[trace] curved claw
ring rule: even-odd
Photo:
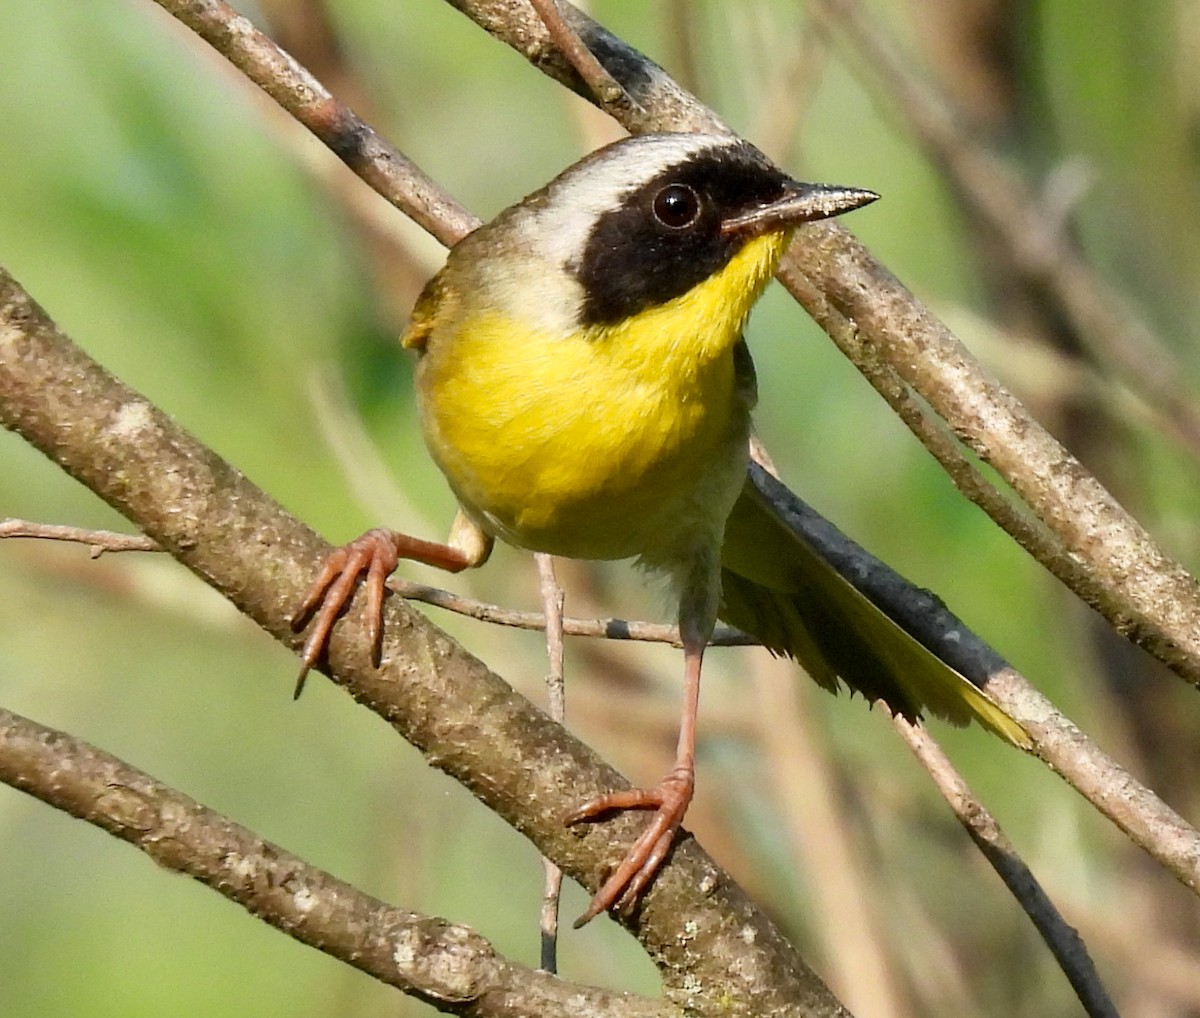
[[[378,665],[382,638],[382,613],[386,579],[399,562],[398,535],[383,528],[369,531],[330,554],[291,621],[292,629],[298,632],[315,612],[313,627],[301,654],[301,668],[294,694],[295,699],[302,693],[308,672],[316,665],[326,648],[334,622],[351,600],[359,581],[365,574],[369,601],[368,621],[373,661]]]
[[[692,799],[694,790],[694,768],[678,767],[652,789],[635,789],[603,795],[581,805],[566,817],[565,823],[569,826],[615,810],[652,809],[656,811],[649,825],[632,845],[620,864],[593,897],[587,909],[574,923],[574,928],[579,928],[600,913],[614,907],[628,907],[638,898],[663,864]]]

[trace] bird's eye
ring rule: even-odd
[[[656,194],[653,201],[653,212],[658,221],[669,228],[678,230],[686,228],[694,224],[700,215],[701,207],[700,197],[692,187],[681,183],[671,183]]]

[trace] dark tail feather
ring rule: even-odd
[[[892,711],[916,720],[925,710],[960,727],[975,719],[1006,740],[1027,749],[1030,740],[1024,730],[979,688],[920,643],[866,597],[778,514],[766,498],[749,479],[728,522],[722,554],[722,619],[761,640],[771,651],[792,657],[823,687],[836,693],[840,680],[871,702],[882,699]]]

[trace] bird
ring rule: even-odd
[[[372,644],[378,661],[386,577],[406,558],[454,572],[483,565],[497,540],[531,551],[585,560],[630,560],[670,581],[684,656],[683,707],[673,768],[655,785],[598,796],[563,818],[572,825],[629,809],[652,811],[647,826],[600,887],[576,925],[637,902],[665,861],[694,795],[697,718],[703,655],[719,618],[756,637],[775,653],[792,657],[822,686],[836,692],[841,684],[916,721],[927,711],[962,726],[973,718],[1014,745],[1028,746],[1026,732],[985,693],[899,628],[782,522],[775,508],[748,479],[751,414],[757,400],[755,368],[742,333],[752,308],[772,277],[798,226],[858,209],[878,199],[873,190],[796,181],[750,143],[733,135],[665,132],[628,137],[596,150],[456,244],[416,301],[401,345],[416,353],[415,399],[425,444],[457,499],[458,510],[444,545],[377,527],[330,554],[292,619],[298,631],[311,620],[296,695],[324,652],[336,620],[362,583],[367,592]]]

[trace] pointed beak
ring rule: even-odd
[[[758,235],[777,229],[832,217],[864,206],[878,199],[880,195],[868,190],[829,185],[790,181],[781,197],[773,201],[725,220],[720,228],[723,234],[746,232]]]

